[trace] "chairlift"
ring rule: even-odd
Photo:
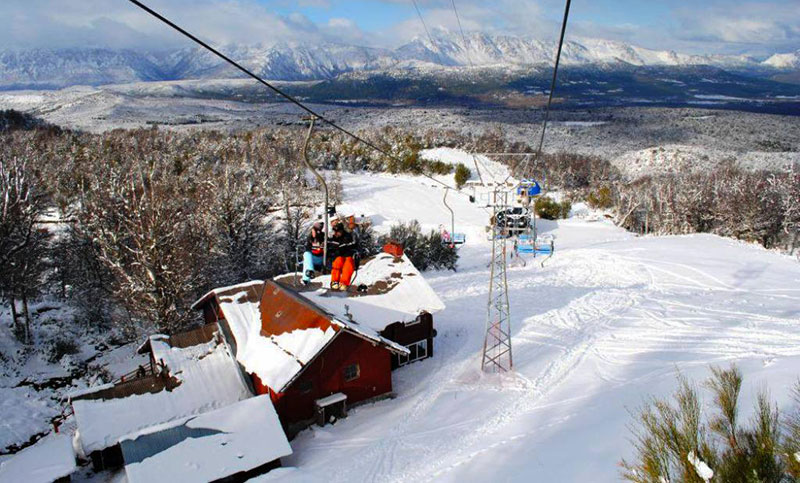
[[[529,206],[532,199],[540,195],[542,191],[541,187],[537,181],[532,179],[523,179],[517,187],[516,191],[518,202],[524,206]]]
[[[521,234],[517,239],[516,249],[518,253],[526,254],[541,255],[551,256],[554,251],[554,238],[550,235],[534,236],[530,234]]]
[[[443,198],[443,205],[450,211],[451,217],[451,230],[448,232],[442,225],[441,232],[442,244],[454,248],[457,246],[463,245],[466,241],[466,234],[457,232],[455,231],[454,210],[448,205],[446,199],[450,188],[445,188],[445,192]]]

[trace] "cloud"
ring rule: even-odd
[[[795,2],[747,2],[734,5],[713,5],[699,9],[679,8],[674,11],[678,25],[669,32],[677,40],[716,50],[731,51],[753,51],[773,52],[777,50],[795,50],[800,48],[800,10]]]
[[[58,0],[30,0],[25,2],[0,2],[0,44],[11,47],[63,47],[88,46],[118,48],[139,48],[170,47],[186,45],[185,39],[129,2],[102,0],[84,0],[68,3]],[[298,40],[320,34],[315,24],[302,16],[281,17],[253,0],[149,0],[148,5],[204,40],[217,44],[242,43],[269,43],[281,40]]]
[[[745,0],[709,0],[689,5],[684,0],[653,0],[638,8],[643,16],[622,11],[618,0],[595,0],[590,4],[573,3],[567,39],[581,36],[612,39],[658,49],[666,48],[695,53],[765,53],[795,50],[800,46],[800,9],[796,8],[796,0],[773,0],[763,3]],[[326,41],[388,47],[394,47],[426,34],[409,0],[371,0],[375,10],[350,16],[346,0],[147,0],[148,4],[201,38],[219,46],[232,43],[267,44],[283,41]],[[61,0],[0,0],[0,45],[7,47],[96,47],[149,49],[188,46],[188,41],[128,2],[117,0],[82,0],[74,3]],[[528,36],[545,40],[556,38],[564,5],[563,0],[455,0],[464,31]],[[416,0],[430,30],[457,32],[459,27],[452,8],[452,0]],[[377,28],[373,19],[383,15],[397,15],[385,21]],[[276,13],[275,8],[293,13],[283,15]]]

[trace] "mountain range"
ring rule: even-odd
[[[426,38],[417,38],[395,49],[388,49],[330,43],[324,44],[280,43],[269,45],[226,45],[221,51],[266,79],[294,81],[331,79],[343,74],[355,72],[422,70],[428,72],[458,68],[520,69],[531,66],[551,64],[555,50],[555,43],[528,37],[471,33],[464,39],[452,32],[436,31],[433,42]],[[20,50],[0,50],[0,89],[59,88],[74,85],[95,85],[130,82],[241,77],[240,73],[210,53],[200,48],[186,48],[157,51],[115,50],[100,48],[63,48]],[[562,55],[564,66],[601,66],[606,69],[635,66],[680,66],[707,65],[725,69],[743,70],[791,71],[800,69],[800,52],[777,53],[763,61],[746,55],[696,55],[648,49],[616,41],[596,39],[567,40]]]

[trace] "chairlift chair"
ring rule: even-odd
[[[533,254],[535,258],[537,255],[550,256],[554,253],[554,238],[550,235],[543,235],[539,237],[536,237],[530,234],[521,234],[517,239],[517,243],[516,248],[518,253],[527,254]]]
[[[446,200],[449,188],[445,188],[445,192],[443,198],[443,205],[450,211],[451,217],[451,231],[449,232],[441,225],[442,244],[454,247],[462,245],[466,242],[466,235],[463,233],[455,232],[455,224],[454,211],[448,204]]]
[[[516,191],[518,202],[524,206],[528,206],[531,204],[531,200],[541,194],[541,187],[537,181],[532,179],[523,179],[517,187]]]

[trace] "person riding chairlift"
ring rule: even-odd
[[[331,290],[339,290],[346,291],[350,284],[352,276],[355,270],[355,264],[354,257],[356,250],[356,245],[352,234],[347,231],[341,220],[337,219],[332,222],[333,232],[328,241],[329,254],[332,253],[334,257],[331,273]]]
[[[302,281],[304,285],[308,285],[314,276],[316,271],[323,271],[323,259],[325,239],[324,226],[324,222],[318,221],[312,227],[306,240],[306,245],[303,257],[303,276]]]

